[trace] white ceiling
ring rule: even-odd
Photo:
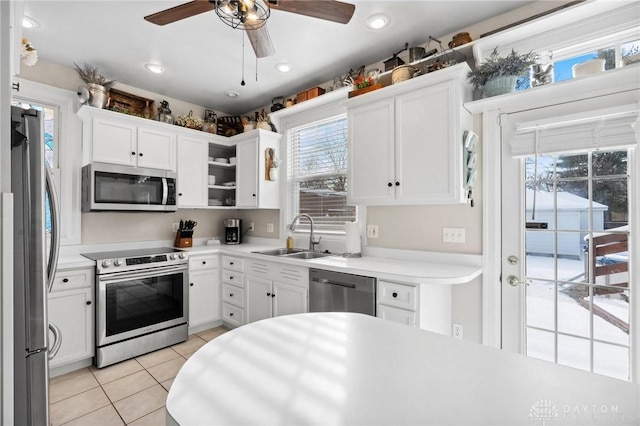
[[[387,59],[407,42],[411,47],[426,43],[430,34],[436,37],[455,32],[470,25],[532,2],[523,0],[478,1],[448,0],[381,1],[363,0],[349,1],[357,6],[350,24],[344,25],[281,11],[273,11],[267,25],[276,51],[275,55],[259,60],[256,79],[256,61],[250,43],[246,39],[244,72],[245,86],[240,85],[242,78],[242,31],[229,28],[212,11],[164,26],[158,26],[144,21],[143,17],[187,1],[109,1],[93,0],[85,1],[25,0],[25,14],[39,22],[40,28],[24,29],[24,34],[38,50],[39,57],[68,67],[85,62],[98,67],[105,76],[128,85],[232,114],[246,113],[269,104],[275,96],[287,96],[329,81],[353,68]],[[392,22],[387,28],[379,31],[370,30],[364,24],[366,18],[379,11],[387,14]],[[161,75],[150,74],[143,66],[148,63],[159,63],[167,70]],[[274,65],[281,62],[290,62],[294,70],[285,74],[276,71]],[[229,91],[239,92],[239,98],[231,99],[224,94]]]

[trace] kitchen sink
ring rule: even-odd
[[[259,251],[255,251],[254,253],[267,255],[274,256],[281,256],[305,252],[305,250],[304,249],[296,248],[286,249],[288,248],[281,248],[277,249],[271,249]]]
[[[307,251],[303,251],[303,252],[292,254],[286,255],[287,258],[303,259],[306,260],[326,257],[335,255],[331,253],[323,253]]]

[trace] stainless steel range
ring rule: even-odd
[[[102,367],[168,346],[184,341],[188,338],[188,253],[171,248],[154,248],[146,249],[82,254],[96,262],[96,367]]]

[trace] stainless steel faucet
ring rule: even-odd
[[[310,215],[302,213],[304,214],[298,214],[293,220],[289,227],[290,230],[293,231],[295,230],[296,224],[299,218],[303,217],[307,218],[310,223],[310,228],[309,251],[315,251],[315,245],[319,244],[322,237],[319,237],[316,241],[314,234],[314,222]]]

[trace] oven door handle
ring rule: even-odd
[[[100,282],[104,282],[115,283],[128,281],[134,279],[141,279],[162,276],[174,273],[184,272],[188,270],[187,266],[174,266],[151,270],[145,270],[138,272],[131,272],[131,271],[100,275],[98,278]]]

